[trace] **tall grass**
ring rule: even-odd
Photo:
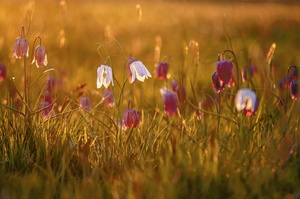
[[[299,6],[283,4],[209,4],[199,3],[141,2],[142,18],[136,16],[136,4],[129,2],[123,3],[119,2],[73,1],[66,4],[54,1],[34,2],[5,1],[0,3],[0,62],[7,66],[7,79],[0,83],[0,198],[209,198],[273,198],[296,197],[299,193],[300,176],[299,147],[299,102],[289,98],[288,91],[278,88],[277,83],[286,73],[290,65],[299,65],[299,48],[296,42],[299,36]],[[225,59],[232,60],[241,70],[250,64],[257,65],[258,73],[247,83],[239,81],[239,88],[247,87],[255,90],[260,103],[256,116],[247,117],[235,110],[234,103],[237,85],[227,89],[218,96],[212,89],[211,80],[218,54],[229,50],[233,52],[225,55]],[[40,36],[47,51],[49,63],[46,67],[37,69],[32,64],[30,91],[30,116],[31,142],[26,135],[26,120],[22,90],[23,62],[12,58],[14,41],[21,26],[29,27],[27,39],[31,44],[36,36]],[[143,82],[127,83],[125,66],[127,57],[133,56],[144,63],[150,72],[154,71],[155,39],[159,35],[162,39],[159,59],[166,59],[170,65],[170,79],[162,82],[154,77]],[[180,104],[178,115],[169,117],[165,115],[159,89],[163,86],[171,87],[171,79],[175,79],[187,89],[187,102]],[[102,100],[103,88],[96,90],[96,69],[105,62],[111,66],[118,84],[113,88],[116,106],[109,108],[105,107]],[[58,81],[54,90],[54,116],[43,119],[39,103],[49,77],[53,77]],[[121,130],[122,115],[129,102],[141,113],[140,127]],[[91,97],[93,108],[89,113],[81,109],[79,102],[81,96]],[[272,43],[277,43],[272,62],[272,75],[266,57]],[[199,53],[191,53],[190,41],[198,41]],[[111,31],[113,38],[105,35],[105,31]],[[17,93],[14,98],[11,93],[14,88]],[[25,60],[27,66],[31,62],[30,58]],[[202,108],[198,107],[198,101],[202,101]]]

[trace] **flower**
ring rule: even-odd
[[[91,101],[89,97],[81,97],[80,100],[80,106],[83,110],[87,111],[91,111],[92,109],[92,105]]]
[[[226,60],[222,60],[218,62],[217,63],[217,72],[219,80],[222,83],[220,84],[225,84],[225,85],[229,83],[231,81],[232,77],[232,67],[233,69],[232,63]]]
[[[288,88],[291,84],[292,81],[297,79],[298,77],[298,70],[296,66],[290,66],[288,70],[288,75],[284,77],[281,81],[278,82],[278,86],[281,88]]]
[[[47,80],[46,91],[47,89],[47,91],[52,93],[53,92],[56,85],[57,84],[57,80],[53,77],[49,77]]]
[[[145,66],[141,61],[137,61],[133,58],[129,58],[127,61],[126,66],[127,64],[127,69],[129,73],[129,82],[132,83],[137,79],[140,81],[144,82],[145,79],[148,79],[148,77],[152,77],[150,73]]]
[[[156,74],[159,79],[166,79],[167,77],[168,70],[169,68],[169,64],[165,62],[159,62],[156,68]]]
[[[24,56],[28,57],[28,53],[29,49],[28,41],[23,37],[18,37],[15,42],[14,47],[14,52],[13,56],[18,59],[20,59]]]
[[[44,119],[50,117],[54,115],[53,108],[53,97],[51,93],[50,92],[46,92],[45,94],[41,96],[40,101],[39,109],[42,109],[43,111],[42,116]]]
[[[33,64],[35,61],[36,63],[37,68],[39,68],[43,66],[43,65],[46,66],[48,64],[46,51],[44,47],[40,45],[36,47],[34,52],[34,56],[33,60],[31,64]]]
[[[104,105],[107,107],[113,107],[115,103],[114,102],[114,97],[112,91],[108,90],[106,90],[103,94]]]
[[[243,88],[238,91],[235,98],[235,104],[236,108],[238,111],[245,110],[249,110],[254,113],[257,110],[258,106],[258,104],[256,108],[256,106],[257,100],[256,95],[253,91],[247,88]]]
[[[248,78],[252,78],[253,77],[256,72],[257,74],[257,70],[256,66],[249,66],[245,68],[244,69],[242,73],[242,80],[243,82],[247,82],[248,80]]]
[[[0,64],[0,82],[4,81],[6,78],[6,66],[4,64]]]
[[[225,86],[225,85],[221,83],[219,79],[218,74],[219,73],[215,72],[214,73],[212,76],[212,85],[215,91],[218,93],[224,90]]]
[[[293,80],[290,84],[290,90],[291,98],[296,100],[297,99],[299,98],[298,87],[298,80]]]
[[[172,87],[172,90],[177,94],[179,102],[181,103],[185,103],[186,101],[186,87],[178,85],[177,81],[174,78],[171,83]]]
[[[176,92],[168,90],[167,88],[163,87],[164,88],[160,89],[160,92],[162,96],[164,105],[164,110],[166,114],[168,116],[177,114],[178,104],[178,98]]]
[[[243,112],[245,116],[250,116],[255,115],[258,109],[259,104],[259,100],[257,98],[254,106],[254,111],[243,109]]]
[[[123,127],[124,129],[133,127],[136,128],[137,128],[140,120],[140,113],[137,111],[133,109],[128,109],[130,110],[125,110],[124,114],[123,115]]]
[[[106,65],[100,65],[102,66],[98,67],[97,72],[97,88],[101,88],[102,84],[106,89],[108,87],[111,82],[113,87],[114,85],[113,80],[113,76],[111,67],[110,67]]]

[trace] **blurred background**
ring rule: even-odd
[[[209,0],[203,1],[183,0],[165,1],[161,0],[151,1],[97,1],[93,0],[77,1],[54,0],[36,1],[17,1],[1,0],[0,5],[0,62],[6,65],[8,76],[15,77],[17,84],[22,82],[22,63],[13,57],[13,45],[15,40],[20,34],[22,25],[24,25],[27,38],[30,44],[30,56],[32,56],[33,42],[36,36],[40,36],[48,54],[48,66],[42,69],[32,68],[32,74],[36,76],[46,69],[53,68],[53,72],[49,73],[44,77],[53,76],[63,81],[66,89],[72,90],[79,84],[87,84],[87,90],[92,92],[96,90],[96,70],[102,64],[110,65],[113,69],[116,78],[121,85],[126,76],[125,64],[128,57],[133,56],[144,63],[152,74],[156,66],[157,61],[167,61],[170,65],[170,79],[183,79],[183,84],[189,85],[190,80],[195,83],[196,87],[207,92],[213,92],[211,85],[211,76],[215,69],[218,54],[227,49],[233,50],[237,55],[241,68],[251,65],[256,65],[263,75],[267,66],[266,61],[266,55],[273,42],[277,45],[274,61],[275,71],[279,79],[289,66],[299,64],[300,22],[300,5],[294,1],[283,0],[279,1],[219,1]],[[137,84],[135,90],[142,90],[149,87],[158,88],[164,84],[155,82],[155,78],[151,78],[150,84]],[[38,87],[42,88],[46,83],[41,81]],[[262,82],[264,77],[262,75],[258,77]],[[142,95],[153,95],[151,92]],[[154,95],[160,96],[158,91]]]

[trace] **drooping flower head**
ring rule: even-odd
[[[98,67],[97,72],[97,88],[101,88],[102,86],[103,85],[107,89],[111,82],[112,86],[114,86],[112,70],[111,67],[110,67],[106,65],[100,65],[102,66]]]
[[[290,90],[291,98],[296,100],[297,99],[298,99],[300,95],[299,96],[298,88],[299,84],[298,86],[298,80],[293,80],[290,85]]]
[[[219,80],[222,83],[220,84],[225,84],[225,85],[229,83],[231,81],[232,77],[232,69],[233,67],[231,62],[226,60],[222,60],[217,62],[217,72]]]
[[[248,109],[243,109],[243,112],[245,116],[250,116],[255,115],[258,109],[259,105],[259,101],[257,98],[254,106],[254,111],[249,110],[251,109],[246,110]]]
[[[37,68],[43,67],[42,66],[44,65],[45,67],[48,63],[46,51],[44,47],[40,45],[36,47],[34,52],[34,56],[33,60],[31,64],[33,64],[35,61]]]
[[[278,82],[278,86],[281,88],[286,88],[290,87],[292,81],[297,79],[298,77],[298,70],[296,66],[290,66],[288,70],[288,72],[287,76],[283,77],[283,79],[282,80]]]
[[[123,115],[123,129],[132,128],[130,127],[136,128],[138,127],[140,120],[140,112],[137,111],[133,109],[128,109],[127,111],[126,109]]]
[[[51,93],[50,92],[46,92],[45,94],[41,96],[40,101],[39,109],[43,109],[42,117],[44,118],[44,119],[52,116],[53,114],[54,116],[53,105],[53,97]]]
[[[175,93],[176,92],[178,99],[180,103],[185,103],[186,101],[186,87],[184,86],[180,86],[174,78],[171,83],[172,87],[172,89]]]
[[[88,97],[81,97],[80,100],[80,107],[85,111],[90,111],[92,110],[92,106],[91,99]]]
[[[159,62],[157,65],[156,70],[156,74],[159,80],[160,79],[166,79],[167,77],[169,66],[169,64],[165,62]]]
[[[49,77],[47,80],[46,90],[49,92],[53,93],[55,87],[57,83],[57,80],[53,77]]]
[[[244,69],[242,73],[242,80],[243,82],[247,82],[248,81],[248,77],[252,78],[253,77],[256,72],[257,74],[257,70],[256,66],[249,66],[245,68]]]
[[[256,96],[256,94],[251,90],[247,88],[245,88],[238,90],[238,91],[235,98],[235,104],[236,108],[238,111],[245,110],[247,111],[248,110],[252,112],[253,113],[255,113],[258,107],[258,102]]]
[[[0,64],[0,82],[4,81],[6,78],[6,66],[4,64]]]
[[[148,77],[152,77],[150,73],[145,66],[141,61],[137,61],[133,58],[129,58],[126,63],[127,69],[129,73],[129,82],[131,83],[135,82],[135,79],[139,79],[137,80],[144,82],[145,79],[148,79]]]
[[[14,45],[14,52],[13,56],[18,59],[20,59],[24,56],[28,57],[29,45],[27,40],[23,37],[18,37],[15,42]]]
[[[113,107],[115,103],[114,104],[114,99],[113,92],[109,90],[106,90],[103,94],[104,103],[105,107]]]
[[[168,116],[177,114],[178,104],[178,97],[176,93],[176,92],[168,90],[167,88],[163,87],[164,88],[160,89],[160,92],[162,96],[164,105],[164,110],[166,114]]]
[[[214,72],[212,76],[212,85],[215,91],[218,93],[224,90],[225,86],[225,84],[222,84],[219,79],[218,74],[217,72]]]

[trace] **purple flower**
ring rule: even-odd
[[[297,79],[298,75],[298,71],[296,66],[290,66],[288,70],[288,75],[284,77],[283,78],[282,80],[278,82],[278,86],[281,88],[286,88],[290,87],[290,85],[292,81]]]
[[[4,81],[6,78],[6,66],[4,64],[0,64],[0,82]]]
[[[290,90],[291,98],[296,100],[297,99],[299,98],[298,87],[298,80],[293,80],[290,85]]]
[[[176,92],[171,91],[167,89],[165,87],[161,89],[160,90],[163,100],[164,106],[164,110],[166,114],[168,116],[177,114],[178,104],[178,98]]]
[[[171,83],[172,87],[172,90],[177,94],[179,102],[181,103],[185,103],[186,101],[186,87],[182,86],[179,85],[175,79],[173,79]]]
[[[212,85],[215,91],[218,93],[224,90],[225,86],[225,84],[221,83],[219,79],[218,74],[219,73],[215,72],[214,73],[212,76]]]
[[[80,106],[83,110],[87,111],[91,111],[92,109],[92,105],[91,101],[89,97],[81,97],[80,100]]]
[[[256,72],[257,74],[257,70],[256,66],[248,66],[246,69],[245,67],[242,73],[242,78],[243,82],[247,82],[248,81],[248,77],[252,78],[253,77]]]
[[[137,128],[140,120],[140,113],[137,111],[133,109],[128,109],[130,110],[125,110],[124,114],[123,115],[123,128],[125,129],[130,128],[132,127]]]
[[[42,116],[45,119],[54,115],[53,108],[53,97],[51,93],[50,92],[46,92],[46,94],[42,95],[40,99],[40,102],[39,109],[43,109]]]
[[[156,74],[159,80],[160,79],[166,79],[167,77],[168,70],[169,68],[169,64],[165,62],[159,62],[156,68]]]
[[[218,62],[217,63],[217,72],[219,80],[222,83],[220,84],[225,84],[225,85],[229,83],[232,78],[232,67],[233,69],[232,63],[226,60],[222,60]]]
[[[105,107],[113,107],[115,103],[114,102],[114,97],[112,91],[108,90],[106,90],[103,94],[103,98]]]
[[[15,42],[14,47],[14,52],[13,56],[18,59],[20,59],[24,56],[28,57],[28,53],[29,49],[28,41],[24,38],[22,37],[18,37]]]
[[[40,45],[36,47],[34,53],[34,58],[31,64],[33,64],[35,61],[36,63],[37,68],[39,68],[43,66],[43,65],[46,66],[48,64],[46,51],[44,47]]]

